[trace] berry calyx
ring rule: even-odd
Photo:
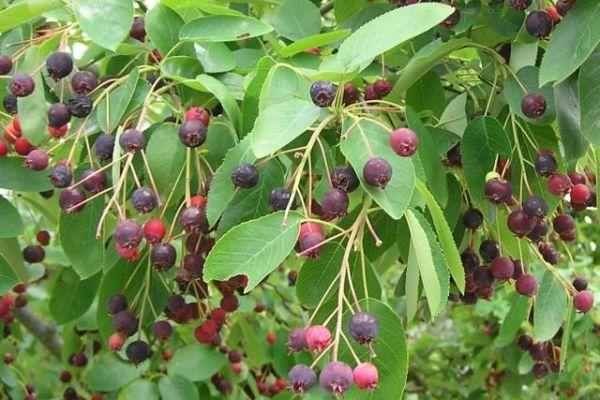
[[[392,168],[388,161],[383,158],[379,157],[374,157],[367,161],[363,168],[363,176],[366,183],[371,186],[377,187],[381,189],[385,188],[391,179],[392,175]]]
[[[527,274],[522,274],[516,281],[515,287],[518,293],[524,296],[530,297],[534,296],[537,292],[538,284],[536,279],[533,275]]]
[[[337,87],[336,85],[329,81],[315,81],[311,86],[310,91],[310,95],[313,102],[317,106],[322,108],[331,106],[335,98]]]
[[[357,365],[353,371],[353,379],[358,388],[362,390],[375,390],[379,382],[379,377],[377,368],[373,364],[366,362]]]
[[[379,332],[379,327],[378,322],[374,315],[364,312],[357,312],[352,317],[349,323],[349,331],[351,336],[360,344],[369,344],[376,338]]]
[[[400,128],[395,130],[390,134],[390,138],[389,142],[391,147],[395,153],[403,157],[409,157],[413,155],[417,150],[419,143],[419,139],[415,132],[408,128]]]
[[[152,244],[155,244],[161,241],[164,237],[166,233],[166,228],[162,220],[158,218],[153,218],[149,220],[144,224],[144,236],[147,241]]]
[[[309,222],[301,224],[298,242],[298,250],[301,254],[311,258],[316,258],[320,254],[321,244],[325,239],[325,235],[320,224]]]
[[[594,304],[594,296],[592,292],[588,290],[583,290],[576,293],[573,299],[573,303],[576,310],[583,313],[587,313],[590,309],[591,310]]]
[[[319,353],[326,349],[329,345],[331,343],[332,337],[331,333],[327,327],[320,325],[314,325],[306,329],[305,333],[306,343],[309,350],[316,353]]]
[[[231,179],[235,187],[247,189],[256,186],[259,180],[259,174],[257,169],[254,165],[247,163],[243,163],[233,170],[231,175]]]
[[[323,369],[319,377],[320,386],[325,390],[336,395],[341,395],[349,389],[354,381],[352,368],[343,362],[334,361],[327,364]]]
[[[300,394],[304,393],[313,387],[317,381],[317,377],[314,371],[309,367],[303,364],[298,364],[293,367],[289,372],[288,377],[292,391],[296,393]]]

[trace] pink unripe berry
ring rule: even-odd
[[[410,129],[406,128],[400,128],[393,131],[390,136],[390,145],[395,153],[403,157],[409,157],[413,155],[417,150],[419,143],[419,139],[415,133],[415,132]]]
[[[536,278],[532,275],[526,274],[522,274],[516,281],[516,289],[519,294],[530,297],[535,295],[537,291],[538,286]]]
[[[574,305],[577,311],[584,313],[588,312],[593,306],[594,302],[594,297],[592,292],[588,290],[583,290],[574,295]]]
[[[306,329],[305,336],[307,345],[310,350],[317,353],[322,351],[330,345],[332,337],[330,331],[327,327],[320,325],[316,325],[310,327]]]
[[[373,364],[365,362],[356,366],[353,372],[353,379],[358,388],[364,390],[374,390],[377,386],[379,381],[379,377],[377,368]]]
[[[108,346],[110,350],[116,352],[116,351],[120,351],[124,343],[126,338],[124,334],[117,332],[115,332],[109,337],[108,342]]]

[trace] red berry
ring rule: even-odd
[[[572,186],[572,182],[568,176],[561,174],[553,173],[549,178],[547,183],[548,191],[554,195],[562,197],[570,191]]]
[[[395,153],[403,157],[409,157],[413,155],[417,150],[419,143],[419,139],[415,132],[408,128],[400,128],[393,131],[390,136],[390,145]]]
[[[571,202],[575,204],[581,205],[585,205],[591,197],[591,192],[588,186],[584,184],[578,184],[573,186],[571,190]]]
[[[137,261],[139,259],[140,255],[139,251],[137,247],[126,247],[122,246],[117,243],[115,243],[115,249],[118,255],[125,260],[131,262]]]
[[[271,346],[275,344],[277,340],[277,336],[275,332],[271,331],[269,331],[266,336],[266,340],[269,345],[271,345]]]
[[[145,223],[143,229],[144,233],[144,237],[145,237],[147,241],[153,244],[160,242],[164,237],[166,233],[166,228],[164,224],[161,219],[157,218],[152,218]]]
[[[534,229],[537,223],[537,218],[531,217],[525,213],[523,209],[517,209],[509,214],[507,222],[509,228],[511,232],[520,237],[526,236],[528,234]]]
[[[380,99],[386,96],[390,93],[392,89],[392,85],[391,84],[388,80],[384,79],[378,79],[373,83],[373,87],[379,99]]]
[[[537,291],[538,286],[536,278],[532,275],[526,274],[522,274],[516,281],[516,289],[519,294],[530,297],[535,295]]]
[[[236,311],[239,306],[239,302],[237,297],[232,294],[228,294],[230,295],[225,295],[221,300],[220,304],[221,308],[227,312],[232,312]]]
[[[212,320],[207,320],[197,327],[194,333],[196,338],[200,343],[207,344],[212,344],[218,336],[218,327],[216,323]]]
[[[119,351],[120,351],[127,337],[123,334],[118,332],[115,332],[109,337],[108,342],[108,346],[110,350],[114,352]]]
[[[190,198],[190,205],[193,207],[199,208],[203,208],[206,206],[207,200],[205,196],[199,195],[195,195]]]
[[[379,381],[379,377],[377,368],[371,363],[366,362],[357,365],[353,372],[353,379],[358,388],[362,390],[374,390],[377,386]]]
[[[50,136],[56,139],[59,139],[65,136],[68,130],[68,126],[66,123],[65,125],[58,127],[54,127],[48,126],[48,132]]]
[[[47,246],[49,244],[51,237],[50,239],[50,234],[45,230],[41,230],[36,234],[36,238],[39,244],[43,246]]]
[[[492,276],[496,279],[501,280],[505,280],[509,279],[513,276],[514,272],[514,263],[510,258],[506,257],[497,257],[490,265],[490,269]]]
[[[227,316],[227,312],[222,308],[217,308],[212,310],[210,315],[210,319],[216,323],[219,328],[220,329],[224,324]]]
[[[9,148],[7,144],[2,140],[0,140],[0,157],[3,157],[7,155],[9,151]]]
[[[592,292],[588,290],[584,290],[575,294],[574,299],[574,306],[576,310],[586,314],[593,306],[594,302],[594,296]]]
[[[202,107],[197,106],[193,106],[188,109],[185,113],[185,120],[196,120],[201,122],[206,128],[209,124],[210,120],[210,115],[206,109]]]
[[[554,5],[551,5],[547,7],[546,8],[545,12],[549,15],[553,22],[555,24],[561,21],[561,17]]]
[[[309,350],[317,353],[321,352],[327,348],[331,342],[332,337],[331,333],[327,327],[320,325],[316,325],[306,328],[305,335],[307,346]]]
[[[16,153],[20,155],[25,156],[29,154],[34,148],[32,144],[24,137],[19,137],[15,139],[14,148]]]
[[[313,258],[318,257],[322,246],[320,244],[326,239],[320,224],[311,222],[308,222],[301,225],[298,243],[298,251],[303,255]]]

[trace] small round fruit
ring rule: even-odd
[[[518,209],[511,212],[508,217],[507,224],[511,232],[512,232],[519,237],[525,236],[531,232],[535,227],[537,223],[537,218],[531,217],[524,212],[523,209]]]
[[[128,306],[128,302],[126,297],[122,294],[115,294],[110,297],[107,304],[107,307],[109,314],[114,315],[122,311],[126,310]]]
[[[531,93],[524,96],[521,103],[521,109],[524,115],[529,118],[533,119],[537,119],[543,116],[546,110],[547,105],[544,96],[540,94]]]
[[[358,89],[351,83],[347,83],[344,85],[343,92],[343,99],[342,101],[345,106],[349,106],[349,105],[357,103],[360,98],[360,93]]]
[[[472,249],[468,248],[461,253],[461,260],[463,267],[466,272],[473,272],[476,268],[480,267],[480,260],[476,253]]]
[[[353,372],[351,367],[342,362],[332,361],[325,366],[321,372],[319,379],[320,386],[325,390],[335,395],[341,396],[350,388],[353,382]]]
[[[51,171],[50,176],[50,180],[53,186],[57,188],[66,188],[71,184],[73,176],[70,167],[65,163],[58,163]]]
[[[483,223],[483,214],[478,209],[472,208],[464,212],[462,220],[465,227],[469,229],[474,230],[478,229]]]
[[[158,243],[152,247],[150,258],[153,266],[160,271],[168,270],[175,264],[176,260],[176,251],[175,247],[168,243]]]
[[[271,191],[269,199],[270,204],[272,209],[275,211],[285,210],[287,207],[291,198],[291,193],[289,189],[281,187],[282,188],[276,188]],[[293,203],[291,209],[295,208]]]
[[[129,219],[119,221],[115,230],[114,237],[115,241],[119,246],[127,248],[134,248],[138,247],[143,238],[143,230],[141,226],[134,221]]]
[[[583,291],[587,289],[588,285],[588,283],[586,279],[582,277],[577,277],[573,280],[572,284],[574,288],[578,291]]]
[[[119,143],[122,149],[127,152],[135,152],[144,148],[145,144],[145,140],[144,136],[142,132],[136,129],[128,129],[120,136]]]
[[[94,147],[96,157],[100,161],[108,161],[112,159],[115,142],[115,137],[112,135],[102,133],[98,136],[95,142]]]
[[[547,177],[555,173],[557,169],[557,162],[554,156],[551,152],[547,151],[543,151],[537,154],[535,162],[535,169],[538,174],[542,176]]]
[[[510,258],[506,257],[499,257],[491,262],[490,266],[490,270],[493,277],[498,280],[508,280],[513,276],[515,267],[513,262]]]
[[[72,116],[79,118],[84,118],[88,116],[91,112],[93,108],[93,103],[90,97],[86,95],[76,95],[68,100],[67,105],[68,109]]]
[[[553,28],[553,22],[551,16],[547,12],[543,11],[531,11],[527,16],[525,22],[525,28],[528,33],[533,36],[541,39],[547,37],[551,32]]]
[[[545,217],[548,212],[548,206],[545,200],[538,196],[529,196],[523,204],[523,210],[528,216],[541,218]]]
[[[172,334],[173,329],[171,325],[168,321],[164,320],[160,320],[155,322],[152,327],[153,333],[156,338],[162,341],[168,340]]]
[[[572,187],[571,192],[571,202],[578,205],[585,205],[589,200],[591,196],[591,191],[587,185],[583,184],[577,184]]]
[[[9,151],[9,148],[7,144],[2,140],[0,140],[0,157],[3,157],[7,155]]]
[[[362,390],[372,390],[376,389],[379,382],[379,377],[377,368],[373,364],[366,362],[357,365],[353,372],[353,379],[358,388]]]
[[[259,180],[259,174],[257,169],[254,165],[247,163],[243,163],[233,170],[231,174],[231,179],[234,185],[234,186],[247,189],[256,186]]]
[[[185,121],[194,120],[200,121],[205,127],[208,127],[210,120],[210,115],[208,111],[203,107],[194,106],[189,108],[185,113]]]
[[[573,301],[575,309],[580,312],[586,313],[593,308],[594,302],[594,296],[592,292],[588,290],[584,290],[575,294]]]
[[[317,258],[322,247],[321,243],[325,240],[325,235],[320,224],[310,222],[301,224],[298,242],[298,251],[305,256],[312,258]]]
[[[181,224],[188,233],[197,232],[206,230],[208,223],[203,209],[196,207],[191,206],[184,209],[181,214],[180,219]]]
[[[24,137],[17,137],[14,144],[14,149],[17,154],[24,156],[28,155],[34,148],[30,142]]]
[[[356,312],[352,317],[349,323],[349,331],[351,336],[360,344],[369,344],[376,338],[379,332],[379,327],[378,322],[374,315],[364,312]]]
[[[536,362],[532,368],[532,373],[536,379],[541,379],[545,377],[548,374],[549,370],[546,364],[542,362]]]
[[[143,42],[145,39],[146,34],[145,27],[145,23],[143,18],[139,16],[135,16],[133,21],[132,26],[131,25],[129,36],[139,41]]]
[[[59,204],[62,210],[67,214],[71,213],[75,213],[80,211],[84,208],[85,204],[83,202],[85,201],[86,197],[81,191],[76,188],[70,188],[62,191],[59,197]]]
[[[373,157],[375,158],[370,158],[364,166],[363,171],[363,176],[367,184],[384,189],[387,185],[391,179],[392,175],[392,168],[388,161],[383,158],[379,157]]]
[[[46,65],[48,73],[52,78],[56,81],[67,76],[72,72],[73,68],[73,58],[69,53],[57,51],[50,55],[46,61]]]
[[[14,115],[18,113],[18,102],[17,97],[10,93],[5,95],[3,99],[3,106],[6,112],[12,115]]]
[[[13,65],[12,59],[9,56],[5,55],[0,55],[0,75],[6,75],[10,73],[12,69]]]
[[[153,190],[147,187],[140,187],[135,190],[132,194],[131,200],[135,210],[141,213],[148,213],[152,211],[156,208],[157,204],[157,198]]]
[[[389,142],[391,147],[395,153],[403,157],[409,157],[416,153],[419,143],[419,139],[415,132],[408,128],[400,128],[395,130],[390,134],[390,138]]]
[[[237,310],[239,306],[239,301],[237,297],[233,294],[227,294],[229,295],[224,295],[220,302],[220,307],[224,310],[229,313],[231,313]]]
[[[553,228],[559,235],[575,230],[576,226],[575,221],[570,215],[566,214],[560,214],[553,219]]]
[[[317,380],[317,377],[315,373],[311,368],[307,366],[302,364],[298,364],[293,367],[289,372],[288,377],[292,391],[298,394],[302,394],[311,389],[315,384]]]
[[[181,126],[179,130],[179,137],[181,141],[186,147],[195,148],[201,146],[205,142],[207,135],[207,128],[205,124],[197,119],[191,119],[185,121]]]
[[[131,311],[127,310],[123,310],[113,315],[112,320],[112,326],[115,331],[122,333],[128,336],[131,336],[137,331],[139,322],[137,317]]]
[[[538,245],[538,250],[542,256],[545,261],[553,265],[559,264],[560,258],[560,254],[551,243],[544,242],[540,242]]]
[[[28,75],[20,73],[15,73],[10,83],[10,91],[14,96],[19,97],[25,97],[30,95],[34,91],[35,87],[35,83],[32,77]]]
[[[68,108],[65,104],[61,103],[54,103],[49,107],[48,114],[48,125],[52,127],[57,128],[61,127],[69,123],[71,116]]]
[[[65,383],[69,383],[72,379],[72,375],[69,371],[65,370],[63,370],[60,374],[59,378],[61,382]]]
[[[335,98],[337,87],[336,85],[329,81],[315,81],[311,86],[310,91],[310,95],[313,103],[319,107],[327,107],[331,106]]]
[[[346,215],[349,203],[349,199],[347,193],[341,190],[336,189],[332,188],[325,194],[321,202],[321,206],[324,218],[328,220],[333,219],[338,217],[342,217]]]
[[[138,340],[129,344],[126,349],[126,355],[129,360],[133,363],[137,365],[149,358],[150,358],[151,354],[151,350],[149,345],[145,341]]]
[[[549,231],[547,223],[542,219],[539,219],[536,223],[536,224],[532,231],[527,234],[527,237],[534,242],[538,242],[544,239],[548,232]]]
[[[23,258],[27,263],[39,263],[43,261],[45,257],[45,252],[42,246],[38,245],[29,245],[24,248],[22,252]]]
[[[510,0],[510,3],[511,7],[517,10],[522,11],[526,10],[531,4],[533,0]]]
[[[318,325],[313,325],[306,329],[305,334],[306,341],[308,349],[314,352],[319,353],[326,349],[330,345],[332,338],[331,332],[326,326]]]
[[[392,84],[386,79],[377,79],[373,84],[373,87],[376,93],[378,98],[381,99],[389,94],[392,90]]]
[[[96,88],[98,83],[97,79],[96,74],[90,71],[78,71],[72,76],[71,81],[71,86],[74,92],[81,95],[87,95],[91,92]]]
[[[216,322],[211,319],[205,321],[194,330],[194,335],[198,342],[205,344],[212,344],[218,336],[218,326]]]
[[[516,281],[516,289],[518,293],[524,296],[530,297],[534,296],[537,292],[538,285],[536,279],[533,275],[527,274],[522,274]]]
[[[108,339],[108,349],[114,352],[120,351],[126,340],[126,336],[118,332],[114,332]]]
[[[372,101],[380,99],[380,98],[373,84],[370,84],[365,86],[364,91],[364,100],[368,102],[368,101]]]
[[[50,234],[48,231],[44,230],[40,230],[36,235],[36,239],[40,245],[44,246],[48,246],[50,242],[51,238]]]
[[[63,137],[67,134],[69,126],[67,125],[63,125],[63,126],[56,128],[49,126],[48,127],[48,132],[51,137],[57,139],[59,139]]]
[[[532,337],[528,335],[524,334],[518,337],[517,342],[518,345],[521,350],[526,351],[528,352],[532,346],[534,342]]]
[[[500,204],[509,202],[512,197],[512,185],[507,181],[498,178],[494,178],[486,182],[484,191],[487,199],[491,202],[495,204]]]
[[[572,182],[568,176],[563,174],[553,173],[548,179],[547,183],[548,191],[553,195],[562,197],[563,196],[570,192],[572,186]]]
[[[105,189],[107,184],[106,177],[104,171],[91,169],[87,169],[82,173],[80,182],[84,189],[92,194],[96,194],[101,192]]]
[[[48,155],[45,151],[37,149],[33,149],[26,157],[25,162],[25,166],[35,171],[41,171],[47,168],[49,161]]]
[[[144,224],[144,236],[147,241],[152,244],[155,244],[161,241],[164,237],[166,233],[166,228],[164,223],[161,219],[157,218],[153,218],[149,220]]]
[[[337,189],[350,193],[357,189],[360,183],[358,178],[354,170],[351,166],[337,166],[330,175],[332,186]]]
[[[290,352],[299,352],[305,350],[307,346],[305,334],[306,333],[304,328],[296,328],[289,333],[287,342],[288,348]]]
[[[555,5],[557,12],[563,17],[567,15],[568,11],[572,8],[576,1],[572,0],[558,0]]]

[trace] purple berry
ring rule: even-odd
[[[181,224],[188,233],[203,231],[208,228],[208,223],[203,209],[196,207],[191,206],[184,209],[181,214],[180,219]]]
[[[34,149],[26,156],[25,161],[25,166],[35,171],[41,171],[47,168],[49,161],[48,155],[45,151],[38,149]]]
[[[276,188],[271,191],[269,200],[270,202],[271,208],[275,211],[285,210],[291,198],[291,193],[289,189],[281,187],[283,188]],[[294,204],[289,208],[294,209]]]
[[[468,210],[463,215],[463,223],[467,229],[475,230],[478,229],[483,223],[483,214],[477,209],[472,208]]]
[[[5,55],[0,55],[0,75],[6,75],[10,73],[12,69],[13,65],[12,59],[9,56]]]
[[[69,75],[73,69],[73,58],[69,53],[57,51],[50,55],[46,61],[46,65],[48,73],[52,78],[56,81]]]
[[[9,93],[4,96],[3,101],[3,106],[6,112],[12,115],[14,115],[18,113],[18,102],[17,97]]]
[[[496,204],[506,203],[509,202],[512,196],[512,188],[511,184],[507,181],[500,179],[496,178],[490,180],[486,182],[485,187],[485,195],[488,200],[493,203]]]
[[[23,258],[26,262],[31,263],[38,263],[43,261],[45,257],[45,251],[42,246],[38,245],[29,245],[24,248],[22,252]]]
[[[538,242],[544,239],[548,232],[548,226],[546,222],[541,219],[536,222],[536,223],[535,227],[533,229],[527,236],[530,240],[537,243]]]
[[[556,250],[552,244],[545,242],[540,242],[538,245],[538,250],[542,256],[545,261],[553,265],[559,264],[560,259],[560,253]]]
[[[551,152],[545,151],[541,151],[537,156],[535,162],[535,169],[538,174],[542,176],[547,177],[556,172],[557,168],[557,164],[556,160],[554,156]]]
[[[358,89],[351,83],[347,83],[344,85],[343,98],[343,104],[346,106],[356,103],[359,99],[360,97],[360,93]]]
[[[576,229],[575,221],[570,215],[566,214],[560,214],[553,219],[553,227],[556,233],[560,235],[573,231]]]
[[[465,272],[472,272],[480,266],[480,260],[476,253],[472,249],[468,248],[461,253],[461,259]]]
[[[205,142],[207,134],[207,129],[205,125],[199,120],[195,119],[191,119],[185,121],[181,126],[179,130],[179,137],[182,143],[186,146],[191,148],[195,148],[201,146]]]
[[[81,184],[85,190],[92,194],[96,194],[99,193],[105,189],[107,184],[106,177],[104,171],[99,171],[91,169],[87,169],[82,173],[81,178]]]
[[[342,217],[346,215],[349,203],[349,199],[347,193],[338,189],[332,188],[325,194],[322,200],[321,205],[324,219],[333,219],[337,217]]]
[[[334,188],[350,193],[357,189],[360,183],[358,178],[354,170],[351,166],[338,166],[333,171],[330,176],[332,185]]]
[[[157,205],[157,199],[155,194],[153,190],[147,187],[140,187],[133,192],[131,199],[133,206],[138,212],[143,213],[148,213],[154,210]]]
[[[532,346],[534,342],[532,337],[528,335],[524,334],[518,337],[517,342],[518,345],[521,350],[526,351],[528,352]]]
[[[523,204],[523,210],[528,216],[532,217],[536,217],[543,218],[548,212],[548,206],[544,199],[538,196],[529,196]]]
[[[67,106],[72,116],[79,118],[84,118],[88,116],[91,112],[93,108],[93,103],[90,97],[86,95],[76,95],[68,100]]]
[[[107,134],[102,133],[104,134],[99,135],[95,142],[94,146],[95,150],[95,154],[99,161],[108,161],[112,159],[115,142],[115,136]]]
[[[594,296],[592,292],[588,290],[584,290],[575,294],[573,301],[574,306],[577,311],[584,313],[586,313],[591,310],[594,304]]]
[[[392,175],[392,168],[388,161],[380,157],[375,157],[368,160],[363,169],[363,176],[365,181],[368,185],[378,187],[384,189],[387,185],[391,179]]]
[[[143,42],[145,39],[146,34],[144,18],[139,16],[135,16],[133,21],[132,26],[131,25],[129,36],[139,41]]]
[[[234,186],[247,189],[256,186],[259,180],[259,175],[258,171],[254,165],[247,163],[243,163],[233,170],[231,177]]]
[[[176,251],[175,247],[168,243],[158,243],[152,247],[150,256],[152,264],[155,267],[160,271],[167,270],[171,268],[175,264],[176,260]]]
[[[519,237],[525,236],[531,232],[535,227],[537,223],[537,218],[528,216],[523,209],[518,209],[511,212],[508,217],[507,223],[509,230]]]
[[[70,121],[71,117],[68,107],[62,103],[54,103],[49,107],[48,114],[48,124],[50,127],[59,128],[65,125]]]
[[[510,258],[506,257],[497,257],[490,265],[490,270],[494,278],[498,280],[508,280],[513,276],[514,272],[514,263]]]
[[[145,145],[145,139],[143,133],[138,130],[134,129],[128,129],[120,136],[119,143],[122,149],[127,152],[134,152],[143,149]]]
[[[131,311],[127,310],[123,310],[113,315],[112,322],[112,326],[115,331],[122,333],[128,336],[132,336],[138,329],[138,318]]]
[[[155,322],[152,327],[153,335],[158,339],[162,341],[166,341],[171,335],[173,330],[171,325],[168,321],[164,320],[160,320]]]
[[[331,82],[327,81],[315,81],[311,86],[310,91],[310,95],[313,103],[319,107],[327,107],[331,106],[335,98],[337,86]]]
[[[539,363],[535,363],[532,369],[532,373],[536,379],[540,379],[544,377],[548,374],[549,370],[546,364],[541,362],[537,362]]]
[[[127,309],[128,303],[127,298],[122,294],[115,294],[109,298],[107,306],[109,314],[114,315],[118,313]]]
[[[76,188],[72,188],[70,189],[66,189],[62,191],[59,197],[59,204],[62,210],[66,213],[75,213],[80,211],[84,208],[85,204],[82,204],[86,198],[84,194]]]
[[[126,351],[127,358],[133,363],[137,365],[149,358],[150,358],[151,354],[150,346],[144,341],[139,340],[131,343],[127,346]]]
[[[541,39],[547,37],[551,32],[553,28],[553,22],[551,16],[547,12],[543,11],[531,11],[527,16],[525,23],[525,28],[528,33],[533,36]]]
[[[343,395],[351,386],[353,382],[353,369],[343,362],[333,361],[326,365],[322,371],[319,378],[320,386],[325,390],[336,395]]]
[[[115,241],[120,247],[127,248],[133,248],[138,247],[143,238],[143,228],[139,224],[132,220],[128,219],[119,222],[115,230],[114,237]]]
[[[293,367],[290,371],[288,375],[288,379],[290,383],[292,390],[296,393],[300,394],[304,393],[313,387],[317,381],[317,377],[315,373],[311,368],[307,366],[302,364],[298,364]]]
[[[577,277],[573,280],[572,284],[574,288],[578,291],[583,291],[587,289],[588,285],[588,283],[586,279],[582,277]]]
[[[14,96],[19,97],[25,97],[30,95],[34,91],[35,87],[35,83],[32,77],[28,75],[20,73],[15,73],[10,83],[10,91]]]
[[[77,71],[71,79],[71,86],[74,92],[82,95],[86,95],[93,91],[97,86],[97,79],[96,74],[90,71]]]
[[[544,96],[540,94],[528,94],[523,97],[521,104],[521,109],[524,115],[529,118],[533,119],[537,119],[543,116],[546,110],[547,105]]]
[[[516,281],[516,289],[518,293],[524,296],[532,297],[536,294],[538,286],[536,278],[532,275],[528,274],[522,274]]]
[[[288,343],[288,349],[292,352],[299,352],[305,350],[307,346],[305,335],[305,328],[297,328],[293,330],[289,333],[287,345]]]
[[[483,241],[480,245],[479,252],[484,261],[488,263],[499,257],[500,251],[499,247],[498,242],[493,240],[489,239]]]
[[[352,337],[360,344],[367,344],[372,342],[377,336],[379,332],[379,326],[376,318],[371,314],[364,312],[357,312],[352,317],[349,324],[349,331]]]

